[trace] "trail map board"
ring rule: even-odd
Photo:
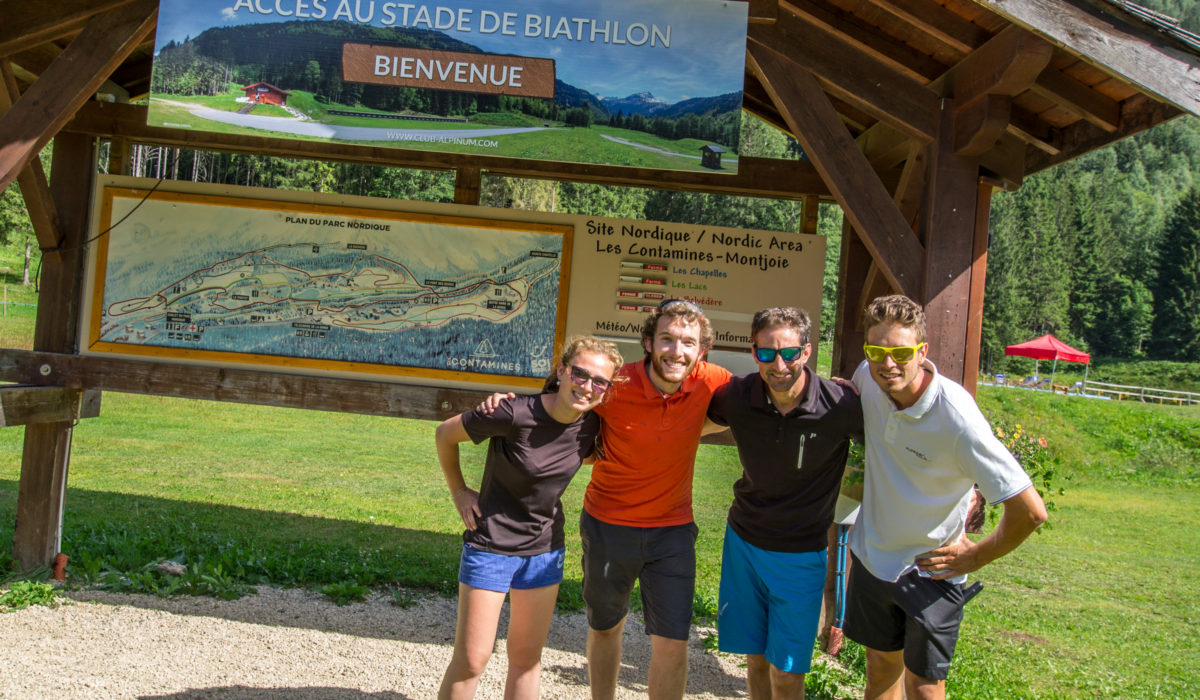
[[[551,369],[553,349],[562,334],[562,314],[571,226],[300,203],[110,186],[102,188],[95,259],[87,350],[201,361],[217,361],[537,386]]]

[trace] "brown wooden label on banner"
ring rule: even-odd
[[[346,43],[343,47],[343,80],[347,81],[413,88],[426,88],[489,94],[501,94],[552,99],[554,95],[555,63],[553,59],[479,53],[456,52],[402,47]]]

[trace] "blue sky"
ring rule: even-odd
[[[657,97],[672,103],[693,97],[704,97],[740,91],[743,84],[747,3],[716,0],[607,0],[586,3],[575,0],[516,0],[505,4],[475,0],[436,0],[425,5],[418,0],[161,0],[156,48],[172,40],[178,42],[212,27],[295,20],[296,16],[281,16],[302,7],[315,15],[322,6],[329,21],[342,6],[359,19],[371,18],[370,24],[382,26],[389,15],[395,18],[393,26],[402,26],[403,5],[410,5],[410,22],[422,6],[434,17],[436,7],[473,11],[468,17],[469,31],[443,30],[447,35],[476,46],[485,51],[556,59],[558,79],[604,97],[623,97],[636,92],[650,91]],[[621,24],[621,37],[633,23],[670,29],[670,48],[596,43],[559,36],[553,39],[523,37],[526,15],[551,16],[551,26],[558,27],[560,18],[595,20],[601,27],[607,21]],[[515,36],[479,32],[483,13],[515,13]],[[577,32],[581,24],[569,21],[566,26]]]

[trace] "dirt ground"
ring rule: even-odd
[[[38,606],[0,615],[0,698],[342,698],[414,699],[434,698],[453,643],[456,601],[438,597],[421,598],[413,607],[401,608],[389,596],[339,607],[322,596],[303,590],[260,587],[258,594],[229,602],[197,597],[165,598],[86,591],[69,591],[63,605],[52,609]],[[556,617],[543,655],[542,698],[584,698],[588,696],[584,652],[587,624],[582,612]],[[688,697],[707,698],[746,697],[741,657],[706,651],[700,637],[705,630],[692,630]],[[650,648],[640,620],[632,615],[627,626],[618,698],[644,698]],[[481,683],[477,698],[501,698],[506,667],[503,636],[508,620],[503,616],[496,650]]]

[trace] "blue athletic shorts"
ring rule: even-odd
[[[505,593],[511,588],[521,590],[533,589],[559,584],[562,580],[565,555],[565,547],[545,553],[534,555],[507,555],[488,552],[477,549],[464,543],[460,563],[458,582],[476,588]]]
[[[739,654],[761,654],[779,670],[792,673],[809,673],[825,587],[827,558],[826,551],[793,553],[767,551],[745,542],[727,525],[724,542],[719,593],[718,644],[720,651]]]

